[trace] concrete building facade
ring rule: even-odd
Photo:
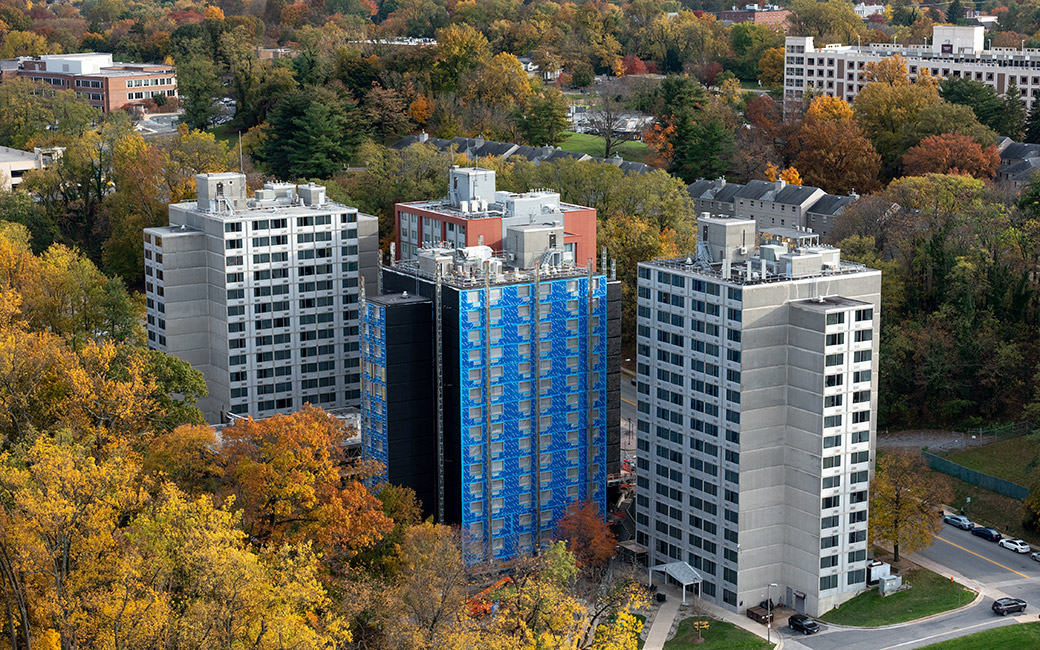
[[[966,78],[986,84],[1002,95],[1006,92],[1013,80],[1028,109],[1040,94],[1040,49],[1024,48],[985,48],[985,28],[978,26],[968,27],[936,25],[929,43],[925,45],[880,44],[852,45],[829,44],[817,46],[812,37],[787,36],[785,46],[784,98],[788,104],[800,102],[808,89],[852,102],[866,84],[866,65],[899,54],[906,60],[910,78],[915,79],[926,73],[938,78]]]
[[[360,405],[359,296],[361,282],[374,293],[377,285],[378,249],[378,219],[326,199],[324,186],[270,183],[247,199],[245,175],[237,173],[197,175],[198,200],[169,206],[170,226],[144,230],[147,329],[150,346],[183,359],[204,374],[210,395],[199,403],[209,423],[222,422],[231,414],[258,417],[295,411],[308,402],[328,409]]]
[[[596,210],[561,202],[559,193],[549,190],[537,190],[518,194],[496,190],[495,171],[490,169],[453,167],[449,173],[449,197],[435,200],[395,204],[397,259],[415,260],[419,249],[426,245],[444,243],[451,247],[489,246],[494,252],[502,252],[508,227],[533,223],[553,223],[563,226],[562,241],[552,244],[561,249],[565,260],[571,264],[581,266],[591,263],[594,269],[596,255]]]
[[[139,106],[145,101],[160,95],[169,98],[177,97],[176,69],[173,65],[114,62],[111,54],[101,53],[83,53],[78,54],[44,55],[39,57],[19,59],[14,76],[44,84],[56,90],[72,90],[78,96],[104,112],[109,112],[129,106]]]
[[[571,503],[589,500],[606,512],[608,476],[620,470],[620,282],[566,261],[563,255],[563,226],[552,222],[509,226],[502,256],[485,246],[455,248],[433,245],[418,249],[417,259],[383,268],[383,290],[395,294],[368,301],[361,307],[364,385],[362,412],[363,446],[367,457],[385,464],[388,473],[422,494],[435,494],[434,503],[423,503],[440,522],[461,526],[465,558],[469,564],[506,562],[530,554],[552,539],[555,526]],[[433,327],[423,335],[394,315],[422,307],[433,312]],[[412,377],[425,361],[418,358],[421,350],[433,350],[433,375],[424,387]],[[433,391],[432,410],[417,418],[411,406],[429,402],[429,386]],[[415,349],[402,355],[402,345]],[[415,449],[427,450],[416,458]],[[422,323],[415,315],[408,322]]]
[[[701,576],[700,597],[740,612],[762,601],[773,583],[772,597],[811,615],[820,615],[866,588],[868,492],[874,453],[880,272],[842,261],[838,249],[818,245],[818,235],[799,230],[769,228],[757,236],[754,220],[702,216],[698,223],[698,253],[689,257],[640,263],[638,273],[637,358],[638,430],[637,541],[648,549],[651,565],[687,561]]]
[[[28,171],[42,169],[48,166],[63,155],[64,147],[42,148],[36,147],[32,152],[0,146],[0,189],[7,191],[13,190],[21,184],[24,174]]]

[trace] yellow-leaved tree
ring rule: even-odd
[[[878,458],[874,478],[871,484],[870,497],[871,508],[869,524],[870,536],[873,542],[893,546],[895,562],[899,561],[901,552],[913,553],[932,544],[932,536],[939,531],[942,525],[941,505],[952,499],[953,493],[949,478],[944,475],[930,472],[921,453],[899,451],[886,453]]]

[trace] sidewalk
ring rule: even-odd
[[[658,591],[667,595],[668,599],[657,611],[644,644],[644,650],[661,650],[669,637],[675,624],[685,618],[702,614],[708,617],[727,622],[765,639],[767,635],[766,627],[734,612],[704,601],[688,593],[686,606],[682,607],[682,594],[680,589],[663,584],[658,586]],[[784,650],[784,641],[782,635],[774,628],[770,637],[776,650]],[[676,620],[682,608],[680,617]]]

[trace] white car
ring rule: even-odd
[[[1029,553],[1031,550],[1029,544],[1019,539],[1002,539],[997,543],[1001,546],[1008,549],[1022,554]]]

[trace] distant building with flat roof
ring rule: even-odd
[[[105,113],[128,107],[139,107],[147,100],[161,96],[169,98],[177,97],[177,87],[175,67],[171,65],[115,62],[111,54],[103,53],[84,53],[80,54],[45,55],[38,57],[6,60],[1,68],[5,79],[13,77],[32,80],[50,87],[55,90],[73,90],[77,95]]]

